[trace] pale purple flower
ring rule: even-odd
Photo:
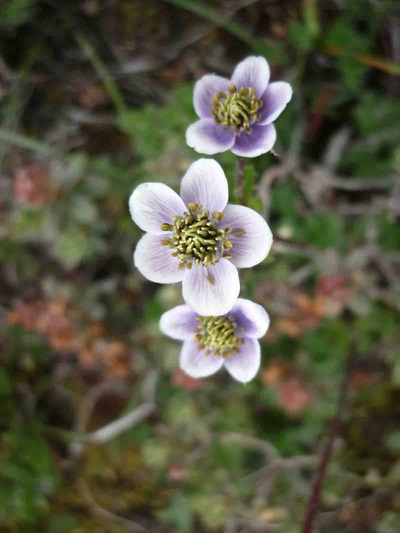
[[[259,369],[261,360],[261,351],[258,339],[264,336],[269,326],[269,317],[265,310],[259,305],[251,301],[239,298],[227,314],[220,316],[199,316],[189,305],[180,305],[164,313],[160,320],[160,328],[163,333],[171,338],[184,341],[180,356],[180,367],[190,376],[196,378],[205,377],[216,373],[223,365],[235,379],[241,382],[247,382],[254,378]]]
[[[194,90],[194,108],[200,119],[189,127],[186,133],[186,143],[197,152],[210,155],[230,150],[238,156],[247,157],[256,157],[271,150],[276,140],[276,131],[273,123],[278,117],[291,99],[292,91],[290,84],[283,82],[277,82],[269,83],[270,73],[267,61],[262,57],[251,56],[239,63],[234,70],[231,80],[212,74],[204,76],[196,84]]]
[[[213,159],[200,159],[192,164],[181,181],[180,196],[163,183],[143,183],[133,191],[129,201],[130,212],[135,223],[147,233],[138,242],[134,255],[135,265],[146,278],[157,283],[167,283],[182,282],[184,300],[202,315],[222,315],[229,311],[239,294],[240,286],[237,268],[249,268],[259,263],[268,255],[272,242],[272,234],[265,220],[258,213],[247,207],[228,204],[228,184],[221,166]]]

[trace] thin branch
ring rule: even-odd
[[[311,262],[309,262],[297,269],[289,276],[288,281],[288,285],[300,285],[307,279],[315,273],[317,266]]]
[[[221,440],[225,443],[231,443],[238,444],[244,447],[252,448],[259,451],[265,455],[268,460],[273,461],[280,457],[278,450],[268,441],[247,435],[238,433],[228,432],[230,433],[224,433],[220,435]]]
[[[319,254],[320,250],[310,245],[289,239],[282,238],[274,235],[273,248],[273,252],[284,253],[289,253],[310,258],[315,258]]]
[[[343,190],[348,191],[366,191],[374,189],[385,189],[389,188],[394,185],[397,177],[395,175],[387,177],[377,178],[365,178],[360,179],[354,178],[343,178],[335,176],[330,176],[326,175],[326,183],[334,188]]]
[[[249,480],[255,483],[259,481],[269,477],[273,474],[281,470],[302,469],[302,468],[313,467],[316,465],[318,459],[317,456],[311,455],[313,456],[298,456],[283,458],[279,457],[275,459],[270,463],[262,467],[258,470],[250,474],[248,477]]]
[[[351,370],[348,361],[339,395],[339,399],[335,416],[330,428],[329,434],[321,456],[319,467],[313,485],[311,494],[308,502],[302,533],[312,533],[314,524],[320,505],[320,498],[324,480],[331,457],[336,439],[340,432],[342,420],[346,403],[347,393]]]
[[[143,532],[148,531],[148,529],[135,522],[124,517],[120,515],[114,513],[104,508],[98,504],[93,495],[87,482],[81,479],[78,485],[80,493],[93,514],[101,518],[115,523],[116,522],[122,526],[126,527],[129,532]]]
[[[322,159],[322,165],[327,171],[334,172],[337,166],[342,159],[343,153],[347,147],[350,139],[351,133],[351,129],[346,125],[345,125],[333,134],[327,143]]]
[[[270,191],[272,184],[275,180],[283,177],[288,174],[294,169],[295,165],[294,160],[290,158],[285,158],[281,163],[273,166],[265,171],[262,176],[258,186],[258,193],[264,207],[264,216],[267,220],[269,217],[269,213],[272,196]]]
[[[118,383],[112,382],[104,382],[93,386],[84,396],[78,412],[77,420],[75,426],[75,434],[82,435],[86,433],[87,426],[95,406],[101,397],[110,391],[110,393],[123,390],[122,386]]]
[[[77,438],[71,443],[70,448],[72,454],[76,457],[82,453],[85,446],[89,444],[99,445],[109,441],[132,428],[149,417],[156,409],[155,397],[158,378],[158,371],[150,371],[143,382],[142,393],[143,402],[134,410],[91,433],[86,433],[87,425],[95,405],[104,393],[110,390],[115,390],[116,383],[104,383],[96,386],[88,392],[82,403],[77,419],[76,428]]]
[[[138,407],[138,408],[124,416],[97,430],[85,436],[84,442],[91,444],[102,444],[110,440],[127,431],[146,419],[155,411],[156,407],[155,403],[144,403]]]

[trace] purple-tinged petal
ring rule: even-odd
[[[240,348],[240,353],[234,353],[231,357],[224,359],[226,370],[237,380],[244,383],[248,382],[254,378],[260,368],[261,356],[261,351],[259,342],[256,339],[246,338]]]
[[[161,316],[159,326],[161,331],[166,335],[174,339],[181,340],[186,340],[193,339],[195,334],[195,330],[199,323],[196,319],[198,315],[187,305],[180,305],[166,312]]]
[[[198,378],[209,376],[215,373],[223,366],[224,360],[222,357],[215,357],[212,355],[206,355],[204,351],[200,351],[198,347],[198,343],[195,341],[186,340],[183,345],[180,357],[180,368],[191,377]]]
[[[239,63],[234,70],[231,81],[235,85],[237,90],[243,87],[249,87],[255,89],[257,97],[261,98],[268,85],[270,74],[270,70],[267,61],[262,57],[251,56]]]
[[[182,281],[184,275],[184,271],[178,268],[180,261],[175,257],[171,256],[172,250],[166,246],[161,244],[161,240],[170,236],[170,232],[164,232],[165,236],[157,235],[153,235],[149,233],[145,234],[139,241],[134,252],[134,263],[143,276],[151,281],[164,284]]]
[[[191,165],[182,179],[181,184],[181,197],[187,206],[190,202],[199,203],[212,214],[215,211],[222,212],[227,205],[229,193],[228,190],[228,183],[223,170],[219,163],[212,159],[200,159],[191,164]]]
[[[200,118],[212,118],[213,99],[219,91],[220,92],[224,93],[229,91],[229,87],[230,81],[225,78],[212,74],[203,76],[200,80],[196,82],[194,89],[194,99],[193,97],[195,111]]]
[[[133,220],[142,230],[157,234],[164,234],[160,227],[162,223],[173,223],[173,215],[182,215],[186,208],[180,197],[169,187],[161,183],[143,183],[134,190],[129,199],[129,208]]]
[[[238,273],[236,267],[229,261],[225,259],[220,259],[215,266],[202,267],[204,266],[195,266],[190,270],[186,270],[184,275],[182,288],[184,301],[188,304],[199,314],[205,316],[219,316],[228,313],[234,304],[240,292],[240,283]]]
[[[261,118],[257,123],[259,125],[266,125],[275,121],[285,108],[287,104],[291,99],[293,91],[289,83],[285,82],[275,82],[270,84],[261,99],[264,104],[260,110]]]
[[[276,139],[276,132],[275,127],[271,124],[265,126],[253,125],[251,133],[244,132],[236,138],[235,143],[231,150],[235,155],[252,158],[263,154],[271,150],[275,143]]]
[[[237,325],[243,329],[243,336],[257,339],[263,337],[267,331],[270,323],[269,316],[262,306],[246,299],[238,298],[238,299],[234,306],[230,312],[235,318]]]
[[[224,212],[225,217],[219,227],[231,227],[232,231],[228,235],[229,240],[231,241],[233,246],[229,251],[232,263],[239,268],[249,268],[254,266],[263,261],[268,254],[272,245],[273,236],[267,223],[263,217],[252,209],[244,206],[228,204]],[[244,234],[240,233],[244,231]]]
[[[215,123],[213,119],[209,118],[204,118],[189,126],[186,132],[186,141],[187,145],[199,153],[210,155],[223,152],[231,149],[235,141],[235,133],[230,129],[224,130],[220,125]]]

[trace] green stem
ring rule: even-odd
[[[239,156],[238,158],[237,171],[237,195],[238,201],[240,205],[245,205],[244,190],[244,168],[245,160],[244,158]]]
[[[48,156],[56,157],[58,158],[64,156],[58,150],[50,146],[35,139],[11,132],[3,128],[0,128],[0,141],[3,141],[7,143],[11,143],[26,149]]]
[[[118,114],[121,115],[127,111],[127,107],[117,85],[104,64],[89,41],[88,41],[84,35],[80,33],[76,33],[75,37],[87,57],[92,64],[109,95]]]
[[[233,35],[243,42],[247,44],[254,49],[257,53],[266,53],[266,46],[256,38],[246,28],[235,22],[227,20],[218,13],[215,10],[200,2],[191,0],[163,0],[178,7],[187,10],[200,17],[213,23],[216,27],[220,27]]]

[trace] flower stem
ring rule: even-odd
[[[340,391],[336,413],[331,425],[325,446],[322,452],[318,469],[313,485],[310,497],[307,506],[306,513],[303,525],[302,533],[312,533],[314,530],[314,524],[320,505],[320,498],[324,480],[329,463],[331,459],[335,441],[340,432],[342,423],[342,417],[345,409],[349,380],[351,372],[350,364],[348,362],[345,372]]]
[[[244,164],[245,160],[244,158],[239,156],[238,158],[237,171],[237,196],[239,204],[243,205],[245,204],[244,197],[244,185],[243,181],[244,175]]]

